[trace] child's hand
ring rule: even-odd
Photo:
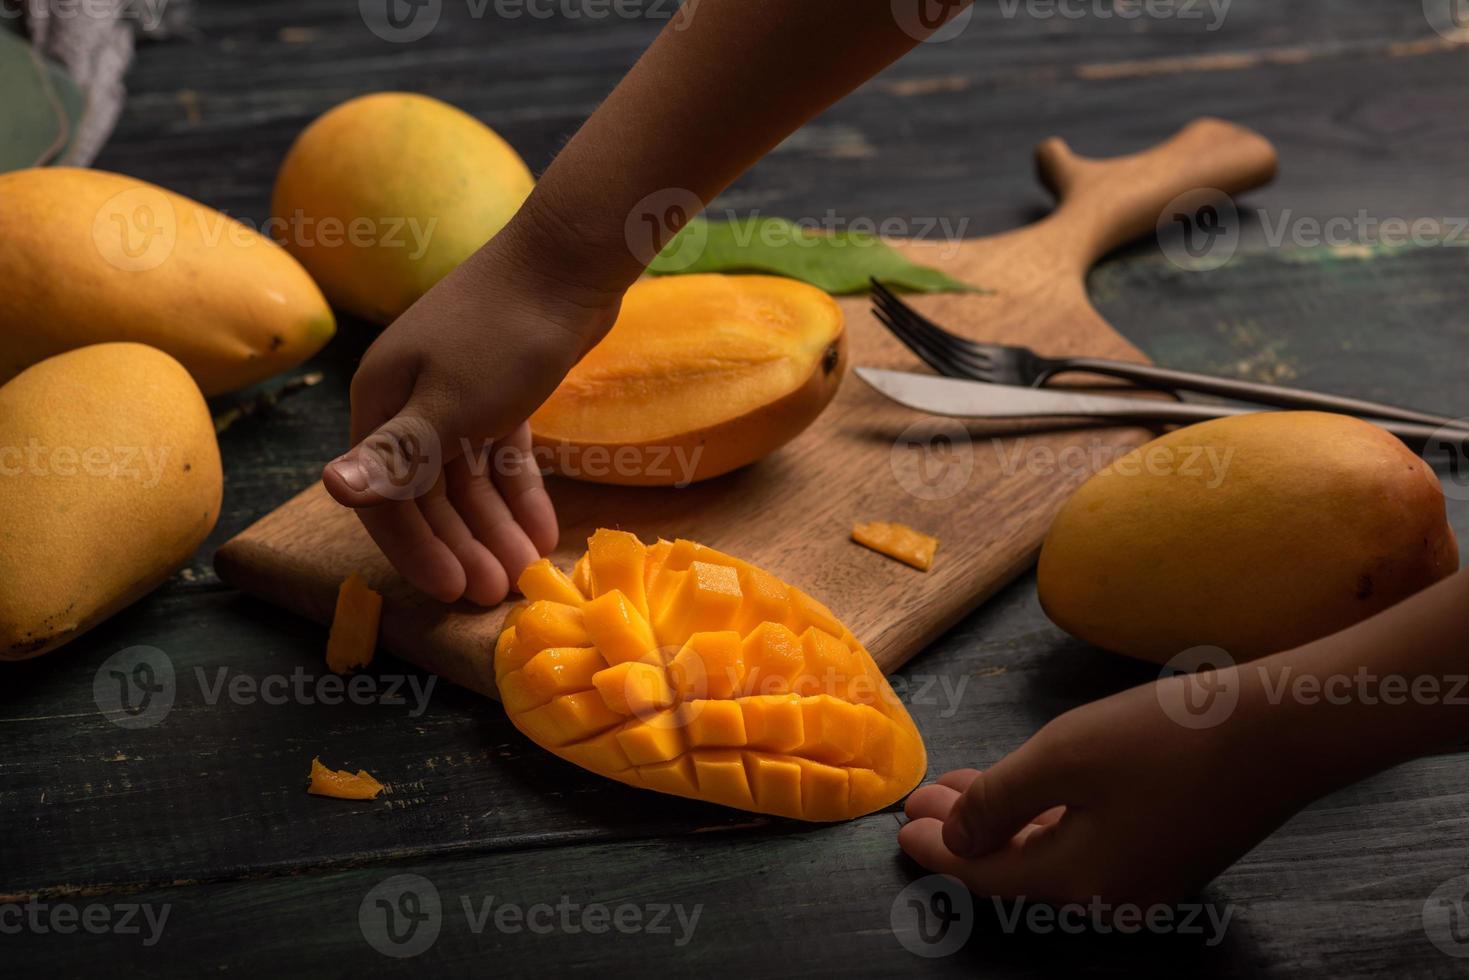
[[[582,354],[609,328],[617,313],[618,294],[593,294],[562,282],[552,282],[517,259],[512,243],[498,238],[436,286],[387,329],[366,352],[351,385],[353,449],[326,466],[322,479],[334,499],[354,509],[387,558],[414,585],[443,602],[465,597],[485,606],[501,602],[526,566],[553,548],[558,537],[555,515],[531,450],[527,419]]]
[[[958,770],[911,794],[905,807],[910,820],[898,833],[901,849],[928,870],[955,875],[976,893],[1057,903],[1130,902],[1143,906],[1179,900],[1195,893],[1314,796],[1312,780],[1293,770],[1288,745],[1278,743],[1277,713],[1246,689],[1233,713],[1214,727],[1189,728],[1173,718],[1209,718],[1191,713],[1184,700],[1192,695],[1195,711],[1209,685],[1239,684],[1243,673],[1233,668],[1211,675],[1176,676],[1073,710],[1050,724],[988,771]]]

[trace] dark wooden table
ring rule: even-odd
[[[951,956],[920,959],[895,939],[890,916],[903,888],[923,874],[896,850],[897,810],[820,830],[631,790],[556,761],[515,733],[496,704],[440,684],[423,703],[335,703],[316,687],[326,631],[225,589],[210,571],[213,548],[303,487],[344,444],[348,377],[372,330],[352,321],[314,364],[326,381],[225,432],[226,494],[220,526],[192,563],[158,592],[60,653],[7,669],[0,707],[0,890],[20,906],[0,906],[0,963],[49,975],[363,974],[400,968],[533,976],[564,969],[759,975],[941,973],[1009,976],[1071,973],[1201,975],[1464,975],[1469,963],[1439,951],[1420,923],[1423,904],[1441,884],[1469,871],[1469,769],[1457,753],[1422,759],[1340,792],[1307,809],[1216,881],[1205,898],[1233,914],[1222,942],[1187,935],[1016,935],[982,902],[967,945]],[[959,39],[922,48],[793,137],[727,194],[719,205],[796,217],[945,219],[972,236],[1027,221],[1047,205],[1030,174],[1030,146],[1056,133],[1087,154],[1130,152],[1206,112],[1242,121],[1274,139],[1284,162],[1279,182],[1245,201],[1245,238],[1236,260],[1215,273],[1183,272],[1150,243],[1113,257],[1091,279],[1102,311],[1159,361],[1461,412],[1469,330],[1466,249],[1312,242],[1310,219],[1438,219],[1459,247],[1469,244],[1469,118],[1462,109],[1469,56],[1431,27],[1418,0],[1237,0],[1217,31],[1204,20],[1101,17],[1121,4],[1073,4],[1085,17],[1003,16],[1011,4],[986,4]],[[540,169],[658,29],[656,19],[471,16],[483,4],[443,0],[443,23],[420,43],[388,44],[365,29],[354,0],[204,0],[194,11],[192,35],[141,47],[120,129],[98,165],[161,183],[248,220],[264,220],[274,171],[293,136],[320,111],[363,91],[403,87],[446,98],[492,124]],[[1048,624],[1025,577],[903,670],[935,772],[994,762],[1060,711],[1154,677],[1149,669],[1084,647]],[[100,715],[92,684],[109,655],[138,644],[162,650],[175,671],[173,707],[154,727],[124,731]],[[415,960],[387,959],[366,941],[358,919],[396,875],[425,876],[441,898],[438,938]],[[308,797],[302,785],[315,754],[373,772],[393,787],[382,801],[358,804]],[[393,684],[431,679],[386,657],[371,671],[385,702]],[[569,909],[516,929],[495,927],[499,907]],[[1455,526],[1469,533],[1469,480],[1447,473]],[[672,912],[653,930],[659,906],[700,915],[690,937]],[[628,917],[596,934],[597,902]],[[167,920],[157,941],[133,904]],[[28,903],[43,928],[15,926]]]

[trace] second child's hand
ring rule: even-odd
[[[529,448],[525,421],[578,359],[610,329],[622,294],[661,246],[706,203],[792,131],[917,44],[925,0],[811,0],[700,0],[684,5],[640,60],[555,159],[521,210],[500,234],[393,323],[366,354],[352,386],[352,449],[326,466],[322,479],[334,500],[353,508],[389,560],[408,581],[441,601],[467,597],[486,606],[502,601],[525,565],[556,544],[555,515],[535,467],[499,463]],[[499,445],[488,472],[463,447],[480,448]]]
[[[977,893],[1084,905],[1093,899],[1142,905],[1174,901],[1194,894],[1296,811],[1325,793],[1469,735],[1469,709],[1453,696],[1466,669],[1466,627],[1469,623],[1469,570],[1465,570],[1354,627],[1293,650],[1223,670],[1211,677],[1175,676],[1069,711],[987,771],[955,770],[910,795],[898,843],[923,868],[954,875]],[[1238,700],[1200,711],[1204,686],[1234,693]]]

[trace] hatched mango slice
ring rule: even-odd
[[[851,532],[852,539],[863,546],[926,572],[931,568],[938,543],[936,538],[899,523],[885,522],[856,523]]]
[[[848,819],[892,805],[920,782],[926,767],[925,749],[914,723],[861,644],[822,603],[754,566],[696,543],[661,541],[649,548],[625,532],[598,531],[570,577],[541,561],[529,567],[518,586],[529,602],[498,638],[493,666],[507,712],[518,729],[551,752],[590,771],[642,788],[811,822]]]

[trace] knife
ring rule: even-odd
[[[1227,405],[1204,404],[1014,386],[859,366],[855,371],[862,380],[896,403],[928,414],[969,419],[1083,418],[1132,423],[1193,423],[1207,420],[1277,410]],[[1389,420],[1365,419],[1392,433],[1419,451],[1453,449],[1460,452],[1469,446],[1469,421],[1463,429]]]

